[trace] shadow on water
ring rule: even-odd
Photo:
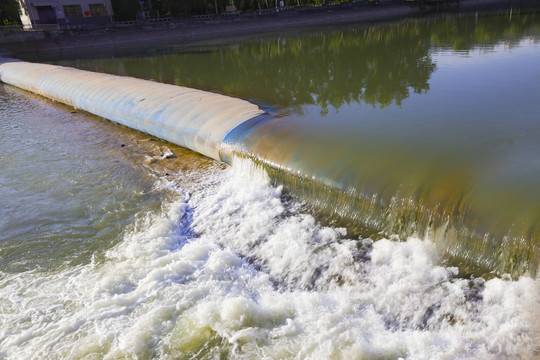
[[[266,169],[276,184],[284,184],[289,192],[310,204],[322,217],[347,226],[351,233],[376,238],[390,235],[430,237],[446,253],[449,262],[475,274],[504,273],[536,276],[540,262],[540,166],[538,162],[540,131],[535,121],[539,110],[535,96],[539,91],[534,65],[539,51],[525,52],[506,63],[497,60],[528,45],[537,50],[540,31],[540,16],[536,13],[513,13],[491,17],[476,16],[435,18],[372,26],[357,26],[277,34],[231,40],[225,45],[208,44],[182,45],[158,49],[150,56],[132,56],[55,61],[60,64],[96,71],[132,76],[208,90],[249,99],[268,107],[268,118],[245,131],[239,130],[229,136],[238,156],[251,158]],[[467,67],[458,67],[465,60]]]

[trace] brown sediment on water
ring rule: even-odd
[[[127,27],[114,27],[90,30],[69,31],[0,33],[0,53],[7,53],[11,55],[33,52],[43,52],[59,50],[112,47],[135,47],[142,48],[156,45],[189,43],[195,41],[222,38],[230,36],[248,35],[292,29],[329,26],[347,24],[387,21],[430,15],[469,13],[480,11],[503,11],[513,9],[539,9],[540,4],[539,0],[440,0],[438,6],[436,1],[423,0],[420,7],[417,2],[380,0],[358,4],[347,3],[338,5],[313,8],[302,8],[277,12],[265,15],[258,15],[252,13],[226,17],[214,17],[208,20],[178,19],[166,24],[142,25]]]

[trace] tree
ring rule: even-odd
[[[125,21],[136,20],[137,12],[141,10],[138,0],[111,0],[114,16],[116,20],[121,21]]]
[[[17,0],[2,0],[0,3],[0,25],[13,25],[20,24],[19,6]]]

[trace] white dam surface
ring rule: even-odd
[[[258,106],[247,101],[205,91],[128,77],[105,74],[52,65],[25,62],[13,59],[3,58],[0,62],[0,81],[46,97],[73,107],[155,136],[220,161],[220,148],[223,140],[229,132],[246,121],[264,113]]]

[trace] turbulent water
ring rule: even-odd
[[[248,95],[265,104],[271,115],[246,136],[234,139],[258,155],[275,139],[281,146],[261,157],[233,157],[228,167],[178,147],[0,83],[0,358],[138,359],[289,359],[540,359],[540,281],[522,269],[512,276],[498,273],[494,264],[479,276],[453,262],[447,249],[419,233],[357,230],[370,222],[350,223],[334,211],[320,212],[313,204],[314,191],[302,198],[303,182],[276,173],[284,163],[294,171],[314,165],[316,169],[342,181],[359,179],[324,166],[341,151],[325,148],[327,156],[307,157],[310,141],[324,131],[343,135],[348,129],[356,135],[358,128],[347,123],[358,108],[349,108],[337,97],[330,108],[325,107],[321,90],[317,99],[292,94],[297,79],[280,86],[286,77],[270,74],[266,87],[274,90],[274,99],[259,91]],[[348,99],[374,117],[403,112],[409,121],[395,129],[393,140],[408,127],[409,139],[420,140],[429,132],[439,140],[423,142],[412,154],[420,155],[428,142],[436,151],[449,144],[432,127],[414,137],[409,136],[422,126],[412,122],[407,98],[415,98],[418,106],[430,80],[433,92],[440,77],[454,77],[457,72],[441,72],[404,82],[391,97],[383,96],[390,87],[382,87],[374,101],[368,81],[356,100]],[[501,135],[498,169],[514,164],[518,176],[487,190],[487,194],[514,194],[507,185],[535,183],[536,128],[528,109],[539,109],[534,102],[516,118],[527,130],[516,135],[501,119],[488,142]],[[471,59],[486,67],[485,56],[495,55],[494,65],[507,64],[499,37],[487,55],[484,48],[452,56],[446,47],[440,52],[421,41],[442,42],[433,31],[429,37],[422,25],[380,29],[369,36],[393,39],[387,33],[422,34],[418,48],[424,62],[436,57],[438,68],[466,66],[468,76],[479,70],[461,62]],[[539,54],[532,20],[505,28],[515,55],[530,72]],[[388,169],[390,178],[365,188],[389,187],[410,163],[407,156],[383,157],[396,149],[392,147],[376,156],[382,163],[366,161],[370,179]],[[460,140],[474,159],[461,167],[438,167],[444,175],[457,168],[462,175],[490,153],[461,136]],[[454,178],[445,183],[437,171],[428,173],[440,196],[471,189]],[[308,118],[320,127],[300,145],[288,134]],[[523,214],[536,213],[534,188],[527,198],[507,206],[510,213],[518,206]],[[240,97],[242,90],[225,80],[217,89]],[[349,29],[324,34],[327,41],[350,35]],[[372,118],[364,127],[371,136],[381,131]],[[194,56],[202,66],[201,52],[182,54],[184,65]],[[339,118],[344,115],[343,129],[321,123]],[[97,64],[126,64],[131,60],[97,60]],[[523,239],[526,249],[539,243],[535,236]],[[478,122],[472,127],[456,124],[475,136]],[[506,210],[488,212],[506,221]],[[206,54],[230,58],[223,49]],[[278,157],[298,148],[292,159]],[[322,87],[337,96],[337,85]],[[477,188],[484,183],[481,177],[472,177]],[[246,45],[242,51],[257,53],[252,45]],[[386,63],[378,57],[369,67]],[[429,75],[436,69],[419,65]],[[515,261],[535,264],[536,258]],[[511,156],[529,154],[518,162]],[[539,226],[529,216],[527,226]],[[506,142],[512,136],[516,150]],[[420,93],[403,95],[402,89]],[[251,139],[261,135],[259,146]],[[160,65],[167,74],[166,60]],[[521,82],[535,82],[536,77]]]

